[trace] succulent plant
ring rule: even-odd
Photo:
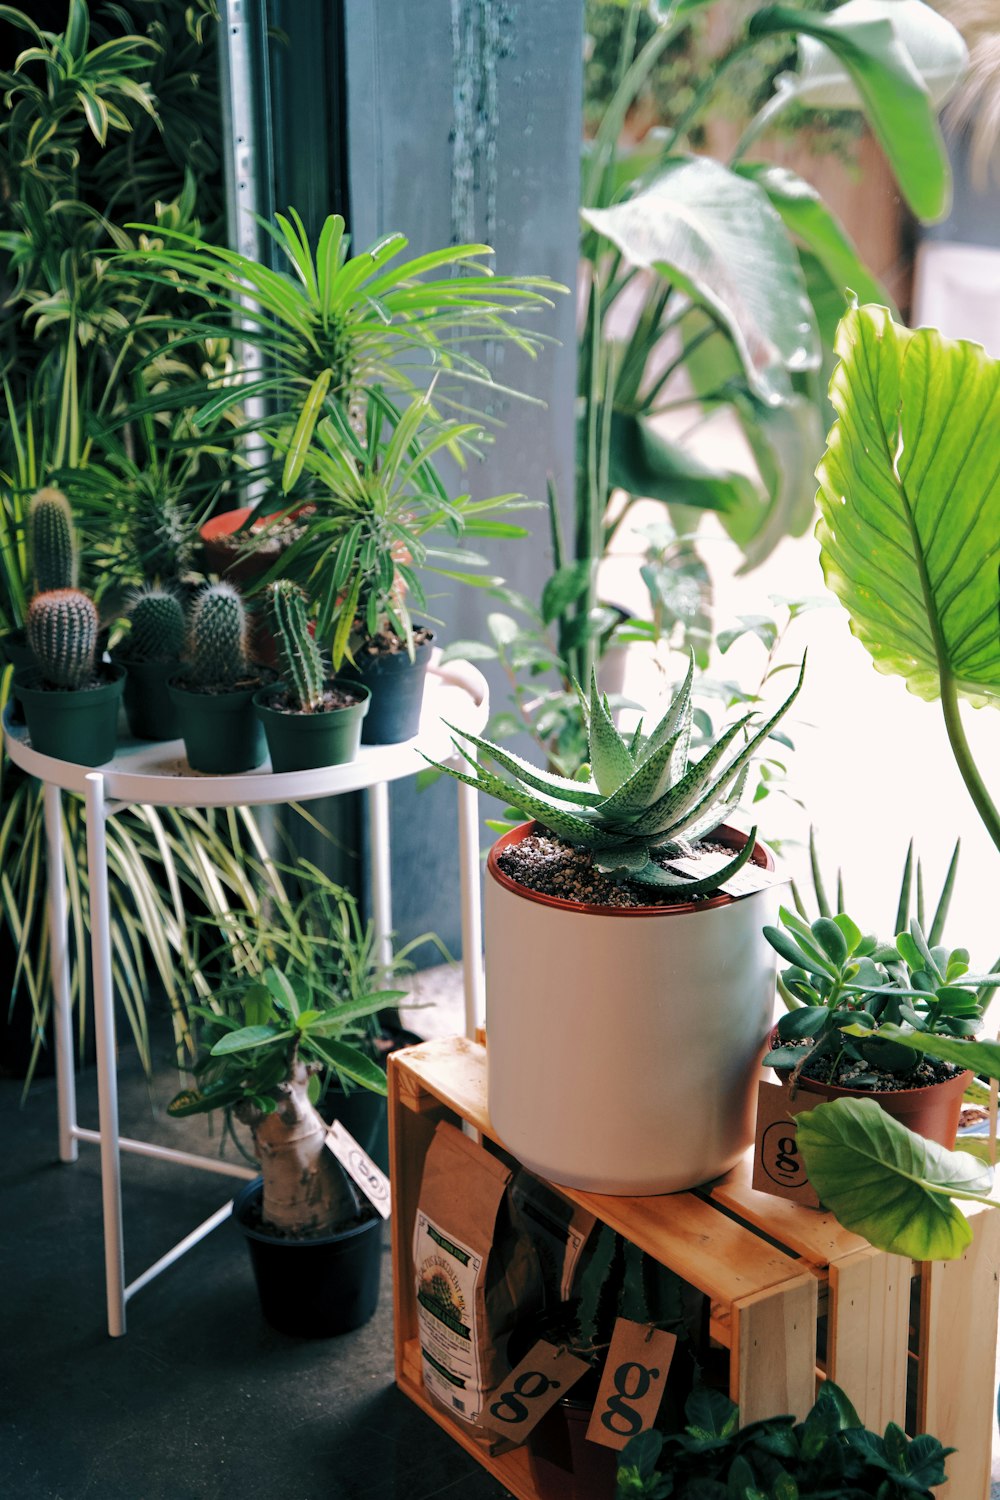
[[[765,1056],[767,1064],[791,1067],[796,1082],[807,1062],[826,1059],[826,1082],[838,1082],[837,1073],[843,1064],[852,1066],[850,1087],[877,1087],[878,1081],[870,1069],[902,1075],[913,1070],[923,1053],[952,1060],[951,1040],[974,1037],[992,987],[1000,985],[1000,974],[969,975],[969,951],[928,942],[917,919],[890,944],[880,943],[874,935],[866,935],[845,912],[809,923],[783,906],[778,914],[782,926],[763,928],[768,943],[791,965],[779,976],[783,993],[793,1007],[777,1023],[779,1045]],[[944,1047],[937,1051],[934,1037],[946,1039]]]
[[[183,652],[185,624],[183,609],[177,596],[168,590],[149,588],[138,593],[130,608],[131,630],[128,643],[128,654],[131,660],[146,662],[175,662]]]
[[[313,714],[322,708],[325,676],[321,654],[309,629],[305,594],[294,584],[286,579],[271,584],[268,593],[282,675],[300,711]]]
[[[238,590],[228,583],[220,582],[209,585],[198,594],[192,610],[189,633],[189,646],[192,677],[202,685],[216,687],[231,686],[249,674],[248,646],[249,629],[245,604]]]
[[[142,476],[132,489],[131,502],[132,506],[131,527],[132,544],[145,579],[167,581],[180,579],[191,568],[197,537],[196,527],[191,514],[191,507],[180,500],[157,474]]]
[[[88,685],[94,674],[99,623],[97,610],[89,596],[77,590],[65,588],[39,593],[30,603],[26,624],[28,641],[44,680],[54,687],[79,689]]]
[[[70,504],[63,492],[53,488],[43,488],[35,494],[29,505],[27,523],[29,551],[37,590],[41,593],[76,588],[78,573],[78,553]]]
[[[439,765],[451,775],[510,804],[568,842],[592,850],[595,867],[609,875],[663,890],[674,888],[686,896],[715,891],[752,857],[755,829],[738,855],[715,873],[704,877],[665,867],[660,860],[688,856],[696,842],[717,827],[742,796],[752,756],[780,721],[802,687],[804,661],[795,687],[777,711],[755,733],[747,734],[751,713],[740,718],[694,763],[688,759],[692,718],[693,663],[664,716],[645,740],[639,727],[628,741],[620,733],[592,674],[588,734],[591,780],[571,780],[536,768],[486,739],[455,730],[507,773],[506,778],[489,771],[455,740],[456,747],[474,769],[474,775]]]

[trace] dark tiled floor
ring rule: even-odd
[[[0,1167],[0,1491],[5,1500],[362,1500],[498,1500],[505,1492],[396,1390],[393,1383],[389,1252],[385,1246],[383,1291],[377,1316],[366,1328],[330,1341],[293,1341],[269,1329],[260,1315],[246,1253],[235,1226],[227,1222],[137,1296],[129,1307],[129,1333],[114,1342],[105,1333],[100,1193],[97,1147],[82,1146],[78,1164],[57,1163],[55,1085],[49,1080],[37,1081],[22,1108],[19,1083],[0,1080],[0,1134],[7,1145]],[[227,1179],[127,1156],[123,1164],[127,1278],[134,1277],[227,1198]],[[121,1132],[193,1150],[214,1149],[200,1119],[180,1125],[163,1117],[162,1105],[178,1085],[166,1069],[151,1096],[127,1057],[122,1066]],[[92,1069],[80,1079],[80,1124],[96,1125],[96,1086]]]

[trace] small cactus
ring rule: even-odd
[[[283,676],[300,711],[313,714],[322,708],[325,676],[320,652],[308,627],[305,596],[295,584],[283,579],[269,588],[269,601]]]
[[[134,661],[169,662],[179,659],[183,648],[185,629],[183,609],[176,595],[164,589],[149,588],[138,594],[130,608],[131,628],[128,651]]]
[[[85,688],[94,677],[99,622],[97,610],[89,596],[77,590],[67,588],[38,593],[30,604],[26,624],[28,641],[44,680],[54,687],[77,689]]]
[[[196,598],[191,615],[189,646],[193,678],[203,686],[224,687],[231,686],[249,675],[248,646],[249,630],[245,605],[239,592],[230,584],[222,582],[206,586]]]
[[[37,492],[30,502],[27,519],[29,550],[37,591],[41,593],[76,588],[78,576],[78,554],[70,504],[62,492],[53,488],[44,488]]]

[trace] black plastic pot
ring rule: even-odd
[[[334,1336],[362,1326],[373,1316],[378,1300],[382,1253],[381,1219],[376,1216],[338,1234],[305,1240],[275,1238],[247,1221],[259,1208],[262,1192],[262,1178],[249,1183],[235,1198],[233,1214],[247,1241],[263,1316],[278,1331],[296,1337],[318,1338]]]
[[[271,706],[275,694],[286,689],[279,683],[262,689],[255,694],[253,701],[254,708],[263,725],[273,771],[288,772],[348,763],[356,758],[361,741],[362,725],[370,706],[371,692],[360,682],[333,679],[329,685],[360,695],[359,700],[351,705],[318,713],[295,713],[283,712]]]
[[[129,661],[123,663],[127,670],[124,698],[126,715],[131,733],[135,738],[153,741],[163,741],[179,738],[182,734],[180,715],[176,705],[167,690],[168,680],[179,671],[179,662]]]
[[[77,764],[96,767],[112,759],[116,749],[118,712],[124,690],[126,673],[124,667],[113,665],[102,668],[104,680],[96,687],[78,690],[53,689],[42,686],[42,679],[36,668],[21,668],[14,675],[14,691],[25,712],[31,745],[37,752]]]
[[[257,685],[219,693],[197,692],[184,687],[175,677],[168,682],[167,690],[178,713],[190,769],[203,773],[230,774],[251,770],[262,764],[266,754],[264,731],[252,705]]]
[[[418,733],[426,672],[433,645],[432,638],[416,647],[413,663],[405,651],[370,655],[360,648],[355,654],[355,668],[346,663],[341,674],[345,679],[362,681],[372,692],[371,707],[363,725],[362,744],[395,744],[411,738]]]

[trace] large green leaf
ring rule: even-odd
[[[749,35],[761,36],[790,32],[815,39],[828,48],[851,76],[868,122],[887,155],[903,193],[914,212],[922,219],[936,221],[946,215],[950,201],[950,174],[946,152],[931,98],[909,53],[888,20],[864,20],[815,14],[779,5],[758,12],[750,22]],[[797,90],[795,78],[786,75],[783,84],[794,97]]]
[[[930,328],[912,332],[894,324],[885,308],[854,308],[843,320],[836,345],[841,359],[829,393],[838,417],[819,468],[821,516],[817,530],[826,582],[849,611],[852,629],[870,652],[879,670],[903,676],[910,691],[930,701],[952,687],[978,704],[1000,703],[1000,582],[1000,473],[996,437],[1000,415],[1000,366],[978,345],[947,340]]]
[[[866,1237],[876,1248],[921,1260],[958,1258],[972,1240],[966,1215],[951,1200],[952,1193],[960,1197],[988,1195],[993,1181],[990,1169],[966,1153],[950,1151],[911,1132],[884,1112],[874,1100],[840,1099],[797,1116],[797,1141],[811,1182],[822,1202],[845,1227]]]
[[[732,471],[712,469],[679,445],[665,441],[649,421],[632,414],[614,413],[611,423],[609,462],[609,479],[612,486],[623,489],[632,495],[702,509],[722,511],[749,506],[756,500],[756,491],[748,477]]]
[[[823,266],[831,282],[843,292],[849,290],[862,302],[888,302],[887,294],[878,280],[867,270],[847,232],[811,184],[787,168],[764,163],[741,163],[734,169],[761,187],[791,233],[812,251]]]
[[[744,553],[739,572],[746,573],[761,564],[785,536],[799,536],[809,529],[815,510],[814,472],[817,459],[823,448],[822,423],[817,407],[805,397],[794,396],[780,406],[770,407],[735,392],[733,403],[765,487],[764,497],[754,491],[753,502],[730,511],[721,518],[724,526]]]
[[[669,161],[651,186],[624,202],[603,210],[583,210],[583,219],[612,242],[637,266],[654,269],[706,309],[731,335],[751,385],[764,400],[774,404],[789,394],[789,372],[819,368],[820,349],[814,316],[795,251],[779,217],[761,188],[708,157],[679,157]]]

